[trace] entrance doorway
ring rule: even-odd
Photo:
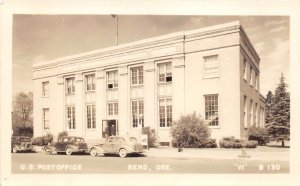
[[[110,136],[114,136],[118,135],[118,124],[117,120],[102,120],[102,138],[108,138]]]

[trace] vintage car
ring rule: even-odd
[[[69,136],[66,136],[59,138],[57,142],[54,142],[44,147],[44,151],[48,154],[59,153],[66,153],[66,155],[70,155],[73,153],[81,153],[83,154],[88,151],[87,144],[82,137]]]
[[[112,154],[117,154],[121,157],[125,157],[129,154],[138,154],[143,153],[143,148],[142,144],[138,142],[137,138],[133,137],[125,138],[127,137],[115,136],[112,136],[108,137],[104,144],[97,144],[91,147],[90,150],[90,155],[95,156],[97,156],[99,154],[107,155]]]
[[[32,151],[33,148],[31,139],[30,137],[22,136],[15,136],[11,137],[11,152],[15,153],[19,152]]]

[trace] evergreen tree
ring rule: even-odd
[[[266,95],[265,106],[265,124],[267,128],[271,123],[272,121],[272,114],[271,112],[273,104],[273,96],[272,91],[268,91],[268,94]]]
[[[289,86],[285,83],[285,79],[282,73],[280,80],[280,82],[277,88],[276,87],[275,93],[273,97],[273,102],[271,105],[271,122],[267,125],[266,126],[269,134],[272,139],[278,141],[282,141],[282,146],[284,146],[284,140],[289,140],[290,136],[290,96],[288,92],[287,91],[287,86]]]

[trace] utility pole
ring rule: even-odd
[[[118,15],[114,14],[110,15],[114,18],[116,18],[116,47],[118,44]]]

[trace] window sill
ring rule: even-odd
[[[97,91],[95,90],[86,90],[85,93],[95,93]]]
[[[220,126],[207,126],[211,129],[220,129]]]
[[[45,96],[42,96],[42,98],[49,98],[49,95]]]
[[[219,76],[216,76],[212,77],[203,77],[203,79],[214,79],[219,78]]]
[[[107,88],[107,90],[117,90],[118,88],[119,87],[116,87],[112,88]]]
[[[171,128],[172,127],[158,127],[158,129],[167,130]]]
[[[86,131],[97,131],[97,128],[91,128],[93,129],[87,128],[86,127]]]
[[[170,84],[172,84],[172,81],[168,81],[170,82],[158,82],[159,85]]]
[[[70,95],[75,95],[75,92],[71,93],[66,93],[67,97],[69,95],[72,96]]]
[[[131,83],[131,87],[143,87],[144,85],[145,84],[140,84],[132,85]]]

